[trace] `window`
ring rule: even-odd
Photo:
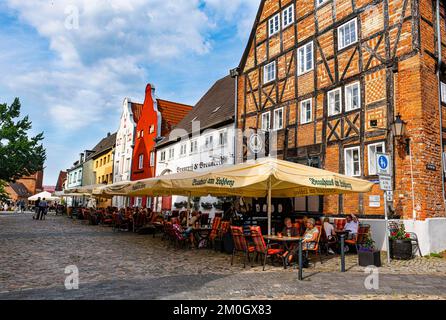
[[[166,159],[166,151],[162,151],[160,157],[162,162],[164,162]]]
[[[283,28],[285,28],[290,25],[294,22],[294,5],[291,5],[285,9],[284,10],[282,14],[282,18]]]
[[[149,128],[149,134],[155,133],[154,132],[154,125],[151,125]]]
[[[356,18],[346,23],[338,28],[338,46],[339,50],[340,50],[352,44],[357,42],[358,38],[357,37],[357,22]]]
[[[345,87],[345,95],[346,103],[345,101],[346,111],[356,110],[354,109],[359,109],[361,105],[360,88],[359,82],[356,82]]]
[[[170,148],[169,151],[169,159],[174,159],[175,155],[175,150],[174,148]]]
[[[152,151],[150,154],[150,167],[154,167],[155,165],[155,152]]]
[[[306,124],[311,122],[312,120],[312,99],[310,99],[301,102],[301,124]]]
[[[368,146],[368,166],[369,170],[368,171],[370,176],[375,175],[377,175],[377,154],[384,153],[385,151],[385,144],[386,143],[382,142],[380,143],[372,144]]]
[[[141,138],[144,137],[144,130],[141,130]]]
[[[303,46],[298,49],[298,64],[299,62],[298,71],[298,75],[301,75],[312,70],[313,70],[313,42],[311,42]]]
[[[284,123],[283,114],[283,108],[281,108],[274,111],[274,130],[278,130],[283,129],[283,121]]]
[[[227,144],[228,140],[228,135],[227,131],[221,131],[219,134],[219,145],[221,146],[225,146]]]
[[[280,14],[277,14],[269,20],[269,36],[271,36],[279,32],[280,24]]]
[[[318,6],[320,6],[328,0],[316,0],[317,7]]]
[[[144,156],[142,153],[139,157],[138,169],[141,169],[139,170],[143,169],[144,161]]]
[[[442,82],[441,83],[441,101],[444,103],[446,103],[446,84]]]
[[[358,147],[353,147],[355,148],[351,148],[345,149],[345,174],[348,176],[361,176],[360,159],[360,148]]]
[[[328,112],[329,116],[331,116],[336,115],[341,113],[342,92],[341,88],[339,88],[328,92]]]
[[[108,164],[110,161],[110,155],[108,155],[107,160]]]
[[[270,112],[267,112],[262,114],[262,118],[261,129],[264,131],[269,131],[271,127],[270,114]]]
[[[205,150],[209,150],[213,149],[213,137],[212,135],[210,136],[205,137]]]
[[[187,144],[182,144],[180,148],[180,156],[185,156],[187,153]]]
[[[190,153],[197,153],[198,151],[198,141],[196,140],[192,141],[191,142],[190,149]]]
[[[265,66],[264,67],[264,82],[265,84],[275,80],[276,78],[276,63],[275,61]]]

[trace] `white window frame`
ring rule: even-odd
[[[160,161],[162,162],[166,161],[166,151],[164,150],[165,151],[161,151],[160,156]]]
[[[150,154],[150,167],[154,167],[155,165],[155,153],[153,150]]]
[[[175,148],[173,147],[171,148],[169,148],[169,160],[171,160],[175,158]]]
[[[272,17],[268,20],[268,32],[270,37],[276,34],[280,31],[280,13],[278,13]],[[277,18],[277,22],[276,20]]]
[[[180,156],[183,157],[187,155],[187,143],[183,143],[182,145],[181,143],[180,150]]]
[[[375,151],[378,146],[382,147],[382,153],[386,152],[385,146],[385,142],[378,142],[380,143],[376,143],[370,144],[368,146],[368,170],[369,176],[374,176],[378,174],[377,169],[377,162],[376,155],[379,153]],[[372,150],[373,146],[375,149],[374,156],[372,156],[373,151]],[[374,168],[374,171],[371,169]]]
[[[276,80],[276,62],[274,61],[264,66],[263,70],[264,72],[264,84],[266,84]],[[268,68],[272,67],[272,71]],[[268,76],[272,73],[271,77]]]
[[[301,101],[300,104],[300,124],[307,124],[312,122],[313,120],[313,112],[312,99],[306,99],[308,100]],[[305,104],[309,103],[310,109],[310,119],[307,118],[308,109],[305,109],[304,111],[304,104],[307,105]]]
[[[139,157],[138,168],[139,170],[143,169],[144,163],[144,154],[140,154]]]
[[[190,150],[190,154],[194,154],[198,153],[198,140],[193,140],[191,141]]]
[[[327,1],[328,0],[316,0],[316,6],[319,7]]]
[[[446,103],[446,83],[442,82],[441,83],[441,101],[444,103]]]
[[[329,116],[333,116],[338,115],[342,113],[342,90],[341,88],[337,88],[333,90],[332,90],[327,93],[328,113]],[[335,113],[334,108],[336,101],[333,102],[333,99],[332,94],[336,94],[337,92],[339,95],[339,112],[336,112]]]
[[[358,27],[357,18],[355,18],[351,20],[338,27],[338,50],[341,50],[350,46],[358,42]],[[342,38],[341,33],[345,28],[346,26],[351,24],[353,23],[354,24],[355,32],[355,40],[347,44],[345,44],[345,39]],[[345,35],[345,31],[344,30],[344,35]]]
[[[298,74],[299,76],[311,71],[314,69],[314,46],[313,41],[310,42],[298,48]],[[311,67],[308,67],[308,58],[307,60],[308,55],[307,51],[310,50],[307,48],[311,48]],[[304,68],[303,69],[301,68],[302,64],[301,61],[303,58],[303,64]]]
[[[293,24],[295,20],[295,15],[294,4],[292,4],[290,5],[282,11],[282,28],[284,29],[289,26]],[[291,19],[287,19],[290,17],[291,17]],[[291,9],[291,13],[290,11]]]
[[[223,130],[219,132],[219,146],[221,146],[222,147],[227,145],[228,143],[228,134],[227,130]]]
[[[270,131],[271,129],[271,112],[270,111],[263,113],[261,116],[261,121],[262,119],[261,125],[261,129],[264,131]],[[265,118],[269,119],[268,120],[268,126],[265,126]]]
[[[345,86],[344,96],[345,98],[345,111],[347,112],[355,110],[361,109],[361,102],[362,104],[361,97],[361,88],[359,80],[358,82],[354,82]],[[358,106],[357,108],[353,108],[353,95],[350,97],[349,98],[348,90],[353,87],[354,87],[357,86],[358,88]]]
[[[282,107],[283,108],[279,108],[275,110],[274,111],[274,117],[273,130],[279,130],[283,129],[284,125],[284,108]],[[278,117],[280,120],[279,113],[281,113],[281,121],[279,125],[277,122]]]
[[[345,175],[353,177],[359,177],[362,175],[361,168],[361,153],[360,148],[358,145],[357,147],[353,147],[344,149]],[[354,164],[355,162],[352,156],[352,162],[347,161],[347,155],[349,151],[355,151],[355,149],[358,153],[358,158],[359,172],[358,174],[354,174],[353,169],[354,171]],[[353,166],[349,169],[349,165]]]
[[[213,150],[214,145],[213,136],[214,135],[207,135],[205,138],[205,142],[204,149],[207,150]]]

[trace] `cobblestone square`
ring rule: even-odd
[[[176,250],[160,239],[126,232],[113,232],[111,228],[100,226],[89,226],[79,221],[74,221],[64,217],[49,215],[45,221],[34,221],[31,214],[20,214],[0,213],[0,299],[176,299],[282,299],[305,300],[350,299],[446,299],[446,259],[420,258],[410,261],[395,261],[379,269],[379,290],[367,290],[364,284],[367,276],[363,268],[358,266],[355,255],[347,255],[347,273],[340,273],[339,257],[324,257],[324,264],[319,262],[304,271],[305,280],[300,283],[297,279],[297,271],[269,265],[264,273],[259,265],[243,269],[240,259],[235,261],[234,267],[230,267],[230,256],[210,250]],[[79,290],[65,290],[65,267],[75,264],[79,270]]]

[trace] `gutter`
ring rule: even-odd
[[[444,153],[443,128],[443,114],[441,96],[442,96],[441,85],[441,77],[440,77],[442,62],[442,44],[441,37],[440,14],[440,0],[436,0],[436,17],[437,39],[437,44],[438,64],[437,68],[438,90],[439,95],[438,98],[439,115],[440,137],[441,159],[441,171],[442,193],[443,200],[445,211],[446,209],[445,186],[445,180],[444,182],[445,174],[445,170],[443,157]]]

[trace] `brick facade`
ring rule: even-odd
[[[261,128],[261,114],[271,112],[271,123],[274,123],[274,110],[284,107],[284,128],[277,131],[279,157],[306,164],[317,159],[319,166],[331,171],[345,173],[345,149],[358,146],[360,153],[360,178],[376,182],[378,176],[370,174],[369,161],[369,145],[385,142],[385,151],[394,155],[395,195],[393,206],[395,213],[406,218],[424,219],[445,216],[444,198],[442,194],[441,132],[438,82],[436,72],[436,37],[435,1],[403,0],[328,0],[315,8],[315,0],[262,0],[248,45],[239,67],[238,88],[238,127],[245,130],[251,127]],[[384,215],[384,195],[377,184],[370,194],[324,197],[322,201],[324,214],[353,214],[379,216]],[[408,136],[411,140],[412,161],[400,143],[395,142],[390,132],[390,126],[398,112],[407,123]],[[357,40],[344,48],[339,47],[339,28],[355,19]],[[313,46],[312,56],[313,66],[310,71],[299,74],[299,49],[311,42]],[[346,107],[346,87],[359,82],[359,108],[348,111]],[[338,88],[341,92],[341,113],[334,115],[329,114],[328,93]],[[312,118],[309,123],[301,124],[301,101],[312,100]],[[273,82],[264,83],[264,66],[276,61],[276,76]],[[285,28],[282,23],[282,14],[290,5],[294,6],[294,22]],[[281,17],[280,30],[272,36],[269,32],[269,19],[279,13]],[[446,27],[444,7],[441,7],[443,55],[446,59]],[[380,207],[370,206],[371,196],[380,196]]]

